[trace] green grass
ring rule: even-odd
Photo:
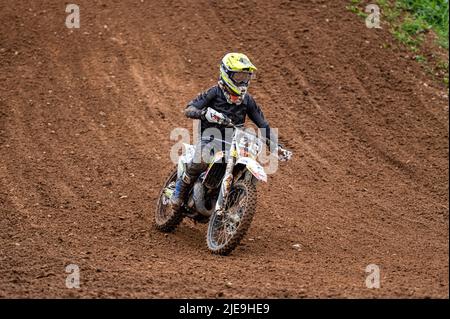
[[[363,0],[350,0],[350,4],[346,7],[348,10],[365,19],[368,15],[368,14],[364,12],[361,7],[361,1]]]
[[[375,3],[379,5],[381,14],[381,21],[387,23],[393,36],[400,42],[409,48],[414,54],[416,61],[425,65],[430,68],[430,63],[434,64],[431,68],[437,70],[447,87],[448,85],[448,62],[434,61],[430,61],[424,56],[420,54],[426,34],[432,30],[437,36],[437,44],[448,51],[449,47],[449,24],[448,16],[449,14],[449,0],[374,0],[370,1],[366,0],[350,0],[347,9],[364,18],[367,16],[364,12],[365,6],[370,3]]]
[[[391,28],[391,31],[396,39],[410,48],[413,52],[417,52],[419,47],[423,41],[424,38],[423,33],[427,30],[429,26],[416,19],[407,11],[401,8],[399,1],[378,0],[377,3],[381,8],[382,15],[382,19],[385,19],[389,24]]]
[[[365,13],[361,10],[360,6],[361,4],[361,0],[350,0],[350,4],[347,6],[346,7],[348,10],[358,15],[362,14],[360,13]]]
[[[396,6],[403,10],[407,11],[413,18],[413,22],[411,28],[407,25],[405,31],[411,34],[415,34],[415,32],[419,32],[426,29],[433,29],[436,33],[438,37],[438,43],[448,50],[449,46],[448,36],[449,28],[448,24],[449,22],[448,18],[449,12],[449,4],[448,0],[396,0]]]
[[[419,54],[420,55],[416,55],[415,57],[416,61],[420,62],[421,63],[427,62],[426,56],[425,58],[424,56]]]
[[[432,29],[436,34],[438,38],[438,44],[447,50],[449,47],[448,35],[449,30],[448,23],[449,5],[448,0],[378,0],[377,2],[380,6],[382,10],[382,16],[392,25],[394,34],[397,39],[408,46],[417,47],[423,42],[423,34]]]

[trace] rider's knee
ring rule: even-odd
[[[191,180],[191,181],[195,179],[204,171],[205,171],[208,166],[208,164],[204,162],[199,162],[201,163],[192,163],[188,164],[186,168],[186,172],[189,177]]]

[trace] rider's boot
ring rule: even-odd
[[[170,200],[170,204],[172,208],[174,211],[178,211],[186,200],[188,198],[186,198],[191,188],[191,179],[185,172],[180,179],[179,177],[176,182],[175,189],[175,190]]]

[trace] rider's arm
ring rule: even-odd
[[[217,87],[213,87],[208,90],[199,94],[195,99],[189,102],[184,112],[186,117],[194,119],[202,119],[205,111],[209,105],[212,100],[213,100],[217,93]]]
[[[192,119],[202,119],[205,109],[199,109],[192,105],[188,105],[184,111],[185,116]]]
[[[269,124],[265,118],[263,113],[260,107],[259,107],[251,96],[249,96],[249,101],[247,109],[247,114],[252,121],[262,130],[263,137],[266,138],[267,144],[269,147],[271,143],[273,148],[278,145],[277,140],[277,136],[272,132]]]

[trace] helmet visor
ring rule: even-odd
[[[233,74],[231,76],[232,80],[238,85],[247,85],[253,77],[253,73],[249,72],[233,72]]]

